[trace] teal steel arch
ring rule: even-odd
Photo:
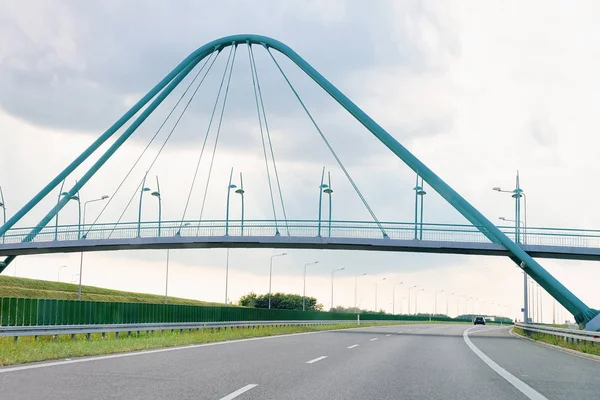
[[[283,43],[269,37],[249,34],[243,34],[224,37],[205,44],[187,57],[81,154],[8,221],[0,229],[1,236],[25,215],[82,163],[130,119],[152,100],[148,106],[99,158],[68,192],[61,200],[40,222],[24,241],[30,240],[65,206],[71,196],[83,187],[101,167],[201,60],[215,51],[220,51],[226,47],[241,44],[255,44],[274,49],[286,56],[308,75],[378,139],[422,178],[468,220],[493,242],[502,244],[511,254],[511,259],[571,313],[579,323],[587,323],[599,313],[585,304],[549,273],[517,244],[512,241],[468,202],[396,140],[293,50]],[[15,258],[10,256],[0,266],[0,272]]]

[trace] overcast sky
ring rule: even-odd
[[[514,204],[510,196],[491,191],[493,185],[512,190],[517,168],[528,197],[528,225],[596,229],[600,221],[597,209],[600,146],[595,133],[597,108],[600,103],[600,31],[597,27],[598,5],[593,1],[574,4],[557,1],[506,2],[332,1],[178,1],[105,1],[101,2],[0,0],[0,181],[11,216],[190,52],[215,38],[238,33],[255,33],[273,37],[290,46],[492,221],[514,217]],[[303,264],[318,259],[320,264],[310,267],[307,292],[329,307],[332,269],[347,268],[336,276],[335,304],[354,305],[354,275],[367,273],[359,282],[357,301],[362,307],[374,308],[375,282],[381,278],[378,305],[391,312],[393,283],[398,283],[396,310],[407,307],[406,286],[419,285],[419,311],[431,312],[435,291],[480,298],[479,305],[506,304],[509,317],[518,317],[522,299],[522,276],[510,260],[490,257],[296,250],[276,261],[272,290],[301,293]],[[367,221],[370,217],[264,49],[253,47],[289,219],[316,219],[318,202],[317,189],[323,165],[332,173],[333,219]],[[414,174],[281,54],[275,55],[380,220],[410,222],[413,218]],[[248,219],[272,219],[247,48],[239,46],[203,218],[223,219],[228,175],[231,167],[243,172]],[[148,176],[160,176],[164,220],[180,220],[228,54],[222,52]],[[84,284],[162,294],[164,288],[165,251],[87,253],[85,260]],[[172,250],[169,290],[171,295],[223,302],[225,250]],[[81,192],[83,201],[105,194],[112,194],[193,77],[194,71]],[[274,250],[235,250],[230,251],[230,300],[235,301],[248,291],[268,292],[268,261]],[[541,259],[541,264],[591,307],[600,308],[597,263]],[[69,282],[78,271],[78,254],[21,257],[5,274],[55,280],[61,264],[61,280]],[[98,220],[109,223],[119,217],[167,135],[164,130]],[[464,219],[431,189],[425,199],[425,222],[465,223]],[[190,202],[186,218],[198,219],[214,137],[214,125]],[[18,225],[33,225],[52,207],[58,188]],[[156,219],[155,199],[145,199],[143,219]],[[60,213],[63,223],[76,223],[76,206],[70,205]],[[103,206],[99,202],[88,206],[88,221],[97,217]],[[124,222],[137,220],[137,204],[125,210]],[[551,320],[552,302],[545,297],[543,315]],[[65,183],[70,186],[86,171],[81,167]],[[234,219],[240,217],[237,197],[230,208]],[[456,295],[450,298],[450,315],[456,314]],[[437,307],[447,306],[443,295]],[[464,297],[458,306],[464,313]]]

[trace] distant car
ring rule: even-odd
[[[474,325],[479,325],[477,324],[486,325],[486,321],[484,317],[480,316],[476,317],[475,317],[473,321]]]

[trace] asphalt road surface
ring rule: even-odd
[[[0,399],[15,400],[28,399],[85,400],[106,399],[213,399],[217,400],[284,399],[447,399],[596,399],[600,392],[600,362],[583,358],[511,336],[505,327],[439,324],[435,325],[404,325],[372,327],[349,330],[291,335],[96,357],[0,368]]]

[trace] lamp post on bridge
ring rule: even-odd
[[[84,253],[83,250],[80,254],[79,278],[78,291],[78,301],[81,301],[82,291],[82,273]],[[93,202],[102,201],[107,199],[110,197],[107,195],[103,195],[99,198],[89,200],[84,202],[83,211],[83,219],[82,223],[85,231],[86,212],[87,204]],[[85,232],[81,239],[86,239],[87,235]]]
[[[332,199],[331,194],[334,192],[331,188],[330,172],[328,172],[328,184],[324,184],[325,167],[323,167],[321,180],[321,184],[319,186],[319,190],[320,194],[319,197],[318,220],[318,236],[321,236],[322,209],[322,194],[325,193],[329,196],[329,207],[328,230],[328,235],[331,236],[331,227],[332,205]]]
[[[378,300],[378,282],[386,280],[385,276],[384,278],[375,281],[375,312],[378,312],[377,306]]]
[[[0,185],[0,207],[2,207],[3,211],[3,225],[6,224],[6,209],[5,202],[3,194],[2,188]],[[2,237],[2,241],[4,244],[5,240],[5,234],[3,234]]]
[[[419,185],[419,175],[417,172],[416,179],[416,183],[414,188],[415,192],[415,226],[414,239],[417,240],[417,239],[422,240],[423,236],[423,218],[424,210],[423,206],[424,200],[424,195],[427,193],[424,189],[424,183],[422,177]],[[420,223],[418,217],[419,213],[418,210],[419,196],[420,198]]]
[[[303,307],[303,311],[305,311],[306,291],[306,284],[307,266],[310,265],[314,265],[319,263],[319,261],[315,261],[313,262],[305,263],[304,266],[304,270],[303,289],[303,301],[302,305]]]
[[[234,193],[240,194],[241,198],[241,236],[243,236],[244,222],[244,194],[242,173],[240,171],[240,189],[236,185],[232,183],[233,168],[232,167],[229,179],[227,190],[226,213],[226,226],[225,235],[228,236],[229,234],[229,215],[230,197],[231,189],[236,189]],[[225,294],[225,304],[228,304],[228,284],[229,262],[229,246],[226,250],[226,271]]]
[[[519,173],[517,170],[515,189],[511,191],[503,190],[499,187],[494,187],[492,190],[503,193],[512,193],[512,196],[515,200],[515,241],[518,245],[520,241],[520,229],[521,225],[520,212],[520,198],[523,197],[524,203],[524,243],[527,244],[527,198],[525,192],[520,188]],[[524,301],[523,312],[523,318],[525,323],[529,323],[529,305],[528,296],[527,273],[523,269],[524,289],[523,297]]]
[[[393,283],[393,288],[392,293],[393,291],[392,310],[392,314],[396,315],[395,314],[395,287],[398,285],[402,285],[403,283],[404,282]]]
[[[78,205],[78,239],[81,239],[81,219],[82,215],[81,208],[81,202],[78,190],[77,195],[70,196],[69,200],[77,201]],[[67,192],[62,192],[61,195],[63,196],[67,196],[70,194]]]
[[[354,299],[354,306],[358,311],[357,300],[357,287],[358,277],[367,275],[365,274],[367,273],[361,273],[363,274],[355,275],[355,282]]]
[[[145,186],[146,179],[147,177],[148,171],[146,171],[142,183],[140,193],[139,205],[138,210],[138,222],[137,237],[139,238],[141,235],[141,226],[142,208],[142,204],[143,196],[144,192],[151,192],[150,188]]]
[[[269,288],[268,305],[268,309],[271,309],[271,303],[272,291],[271,293],[272,276],[273,258],[287,255],[287,253],[280,253],[282,254],[273,255],[271,256],[270,261],[270,265],[269,284]]]

